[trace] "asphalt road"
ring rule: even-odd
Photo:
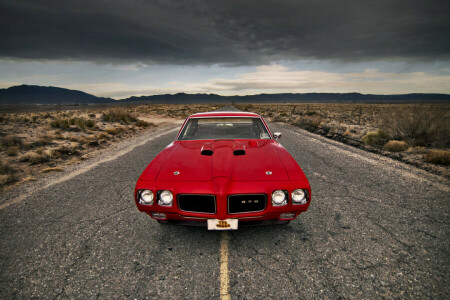
[[[336,298],[374,299],[379,298],[430,298],[443,299],[449,297],[449,212],[450,190],[448,181],[389,159],[346,146],[283,124],[271,124],[271,129],[284,133],[280,141],[299,163],[310,180],[313,199],[309,210],[287,226],[244,227],[229,233],[226,252],[229,286],[228,293],[232,299],[287,298],[291,299]],[[171,131],[129,151],[123,149],[123,155],[105,160],[71,174],[61,174],[55,182],[34,187],[24,186],[25,197],[6,199],[0,211],[0,298],[97,298],[219,299],[222,279],[220,258],[225,234],[196,227],[161,225],[136,209],[133,200],[133,189],[138,176],[155,155],[174,139],[175,131]]]

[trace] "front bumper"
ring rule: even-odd
[[[146,213],[150,216],[156,219],[170,221],[206,223],[206,219],[238,219],[240,223],[245,222],[252,223],[270,220],[284,222],[294,219],[301,213],[307,210],[311,201],[311,191],[308,181],[244,181],[238,182],[232,181],[226,178],[216,178],[215,180],[207,182],[159,182],[139,180],[136,185],[135,192],[135,200],[138,210]],[[161,190],[170,190],[173,194],[175,200],[179,194],[214,195],[216,200],[216,208],[215,213],[209,213],[189,212],[181,210],[176,199],[171,207],[167,207],[159,205],[156,199],[152,205],[142,205],[138,201],[136,192],[141,189],[147,189],[151,190],[155,193]],[[229,213],[228,200],[228,195],[241,195],[244,194],[265,194],[267,197],[267,204],[263,210],[255,212],[233,213]],[[287,190],[289,197],[287,205],[281,206],[272,206],[271,195],[274,190]],[[290,198],[291,192],[296,189],[303,189],[307,190],[309,195],[307,203],[302,205],[293,204]],[[159,213],[159,216],[155,217],[153,213]],[[286,213],[291,213],[288,218]]]

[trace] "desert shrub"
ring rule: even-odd
[[[18,137],[13,135],[10,135],[3,138],[1,143],[3,147],[19,146],[19,147],[23,145],[23,143],[22,139]]]
[[[425,161],[431,163],[435,164],[448,165],[446,166],[450,165],[450,151],[448,150],[432,150],[427,154],[425,156]]]
[[[112,127],[108,127],[106,128],[105,129],[105,130],[108,134],[115,135],[119,134],[121,130],[118,128]]]
[[[81,129],[84,130],[86,130],[86,128],[93,128],[96,124],[96,122],[95,121],[91,119],[81,118],[71,118],[70,121],[69,121],[71,125],[75,125]]]
[[[61,119],[58,119],[50,121],[50,126],[53,128],[57,128],[61,129],[68,130],[71,126],[75,126],[82,130],[86,130],[88,128],[93,128],[96,124],[97,123],[93,120],[84,118],[65,118]],[[72,127],[71,130],[75,129]]]
[[[0,160],[0,186],[7,185],[5,184],[11,183],[17,180],[16,175],[15,177],[16,170],[13,168],[8,164],[2,160]]]
[[[447,107],[428,106],[422,105],[407,107],[398,107],[390,109],[380,115],[381,123],[381,128],[393,138],[397,140],[403,140],[408,141],[411,145],[416,146],[434,145],[437,146],[450,146],[450,114]]]
[[[6,152],[8,156],[17,156],[19,151],[19,148],[16,146],[12,146],[7,148]]]
[[[75,143],[68,146],[69,145],[63,145],[58,148],[55,151],[54,149],[55,154],[64,155],[79,155],[80,153],[77,149],[78,145],[79,144]]]
[[[360,139],[367,145],[382,145],[386,143],[389,138],[389,135],[385,132],[381,130],[376,130],[378,131],[368,132]]]
[[[384,145],[383,149],[392,152],[400,152],[406,150],[408,147],[407,143],[403,141],[391,140]]]
[[[251,104],[247,104],[244,108],[245,111],[250,111],[254,110],[254,106]]]
[[[39,164],[43,163],[48,162],[51,160],[51,154],[48,152],[44,152],[40,154],[38,153],[29,153],[22,156],[19,160],[21,162],[28,162],[31,164]]]
[[[108,122],[122,122],[126,124],[128,124],[131,122],[136,122],[137,120],[136,118],[131,115],[131,113],[124,109],[114,109],[116,110],[111,110],[103,114],[103,118],[102,116],[103,121]]]
[[[302,117],[298,117],[293,121],[293,125],[303,128],[310,129],[314,129],[320,127],[322,120],[319,116],[312,117],[308,116],[300,116]]]
[[[47,167],[49,168],[45,168],[41,170],[43,173],[56,172],[61,172],[64,170],[60,167]]]
[[[154,124],[149,122],[147,122],[143,120],[137,120],[135,124],[135,125],[139,127],[143,127],[154,126]]]
[[[420,154],[425,154],[429,152],[430,151],[426,148],[422,146],[417,146],[413,147],[409,147],[407,151],[411,153]]]
[[[67,129],[69,128],[71,124],[69,119],[55,119],[50,121],[50,126],[53,128]]]

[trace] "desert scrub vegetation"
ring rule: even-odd
[[[13,112],[0,114],[0,157],[3,169],[14,170],[14,177],[11,172],[1,175],[2,187],[9,185],[15,182],[24,182],[31,178],[37,178],[39,173],[55,172],[68,164],[75,164],[106,149],[123,140],[146,130],[150,130],[163,122],[173,122],[173,118],[168,118],[169,114],[177,115],[177,106],[158,105],[158,106],[146,105],[142,106],[132,106],[125,108],[119,108],[112,106],[104,108],[94,107],[92,108],[39,112],[40,107],[36,107],[35,111],[29,112]],[[191,108],[187,104],[180,107],[185,113],[189,113]],[[210,109],[204,106],[205,111]]]
[[[438,151],[447,151],[450,146],[450,104],[445,103],[437,104],[370,104],[348,103],[301,103],[297,104],[240,104],[236,105],[240,110],[250,111],[261,114],[267,121],[288,123],[318,134],[347,143],[354,146],[396,158],[408,163],[431,170],[444,175],[450,177],[448,166],[443,161],[437,154],[429,154]]]
[[[389,135],[383,131],[382,130],[379,130],[375,131],[371,131],[366,133],[361,139],[366,145],[373,145],[371,146],[378,145],[384,145],[387,141],[389,139]]]
[[[15,175],[16,171],[16,170],[7,163],[0,159],[0,187],[1,187],[7,184],[15,182],[17,179]]]
[[[137,118],[136,118],[128,111],[124,109],[115,109],[113,110],[109,110],[108,112],[104,113],[102,117],[103,121],[108,122],[121,122],[125,124],[129,124],[137,121]]]
[[[384,150],[392,152],[399,152],[404,151],[408,149],[408,144],[405,142],[403,141],[391,140],[387,142],[383,147]]]
[[[448,166],[450,165],[450,151],[448,150],[431,150],[427,155],[426,153],[425,159],[427,162],[437,164]]]
[[[442,109],[442,107],[434,106],[414,105],[416,106],[396,107],[386,111],[380,115],[380,119],[381,123],[380,127],[394,139],[407,141],[413,146],[427,146],[450,147],[450,115],[448,109]]]

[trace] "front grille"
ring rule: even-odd
[[[232,195],[228,196],[228,212],[231,214],[236,213],[240,213],[255,212],[262,211],[265,209],[267,201],[267,196],[264,194],[245,194],[243,195]]]
[[[183,211],[189,212],[208,213],[216,213],[216,205],[215,196],[211,195],[203,195],[187,194],[178,195],[178,207]]]

